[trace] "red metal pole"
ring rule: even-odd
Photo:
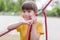
[[[47,21],[47,17],[45,11],[45,10],[47,7],[52,1],[53,0],[50,0],[42,10],[43,16],[44,14],[45,24],[45,28],[46,36],[46,40],[48,40],[48,32]]]
[[[0,34],[0,38],[1,37],[13,30],[17,28],[14,28],[14,29],[6,31],[5,33]]]
[[[26,36],[26,40],[30,40],[31,28],[32,30],[32,25],[28,25],[27,33]]]

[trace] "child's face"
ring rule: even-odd
[[[33,18],[31,17],[36,15],[33,13],[36,13],[32,10],[22,10],[22,15],[25,20],[29,20]]]

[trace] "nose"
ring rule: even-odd
[[[23,15],[28,16],[28,12],[24,12],[26,13]]]

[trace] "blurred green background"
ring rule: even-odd
[[[21,11],[21,7],[22,3],[26,0],[0,0],[0,15],[20,15]],[[51,6],[53,8],[50,10],[46,10],[47,16],[52,16],[59,17],[60,15],[60,2],[57,0],[53,2]],[[33,1],[34,1],[35,0],[33,0]]]

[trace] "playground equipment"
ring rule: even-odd
[[[38,15],[40,15],[40,13],[43,13],[45,21],[45,28],[46,36],[46,40],[48,40],[48,31],[47,27],[48,29],[47,24],[47,18],[45,10],[47,7],[52,1],[53,0],[50,0],[42,9],[39,13]],[[29,26],[28,29],[26,37],[26,40],[30,40],[30,36],[29,35],[31,34],[29,34],[31,31],[31,27],[30,26],[32,25],[27,25]],[[0,38],[1,37],[6,34],[15,29],[17,28],[14,28],[14,29],[4,32],[6,33],[0,34]]]

